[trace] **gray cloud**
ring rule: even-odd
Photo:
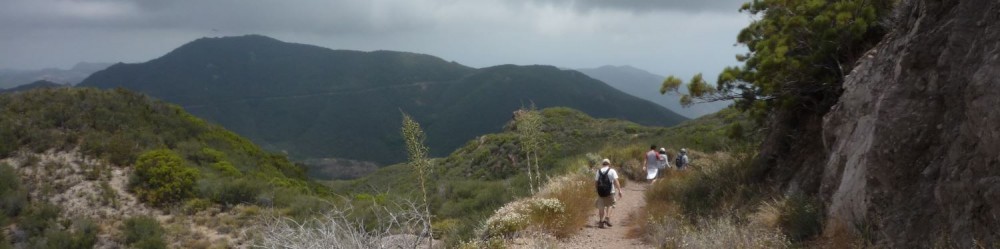
[[[547,3],[573,7],[582,10],[588,11],[598,9],[605,9],[610,8],[640,12],[670,10],[685,11],[689,12],[693,11],[697,12],[701,11],[708,12],[736,12],[742,4],[749,0],[529,0],[538,3]]]
[[[711,74],[735,62],[733,55],[745,49],[732,46],[737,32],[750,21],[748,17],[735,11],[742,0],[613,1],[607,0],[244,0],[2,0],[0,6],[0,60],[0,68],[16,68],[67,67],[80,61],[113,62],[142,62],[164,54],[186,42],[202,37],[250,34],[261,34],[292,42],[312,44],[337,49],[410,51],[430,54],[476,67],[504,64],[548,64],[572,68],[596,67],[603,65],[632,65],[661,74],[677,74],[685,76],[701,71]]]

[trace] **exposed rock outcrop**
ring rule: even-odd
[[[861,60],[846,81],[840,101],[824,118],[823,141],[828,151],[819,192],[829,203],[827,224],[855,225],[866,224],[877,228],[876,240],[879,245],[895,248],[927,247],[939,242],[967,249],[973,245],[1000,246],[1000,108],[1000,1],[990,0],[901,1],[891,34]]]

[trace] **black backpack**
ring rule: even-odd
[[[597,192],[600,197],[607,197],[612,195],[611,191],[613,185],[609,176],[610,168],[607,171],[603,172],[598,171],[599,175],[597,185]]]
[[[687,165],[684,159],[684,155],[680,154],[676,157],[675,162],[675,164],[677,168],[681,168]]]

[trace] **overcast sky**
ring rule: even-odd
[[[544,64],[570,68],[586,68],[607,65],[631,65],[659,74],[675,74],[685,76],[698,72],[714,75],[725,66],[737,64],[733,56],[747,49],[733,46],[737,32],[751,21],[748,16],[737,11],[743,0],[0,0],[0,68],[33,69],[48,67],[68,68],[77,62],[143,62],[156,58],[185,43],[198,38],[252,34],[261,34],[289,42],[311,44],[335,49],[408,51],[429,54],[474,67],[483,67],[504,64]]]

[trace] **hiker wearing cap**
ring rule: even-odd
[[[659,177],[658,175],[656,180],[655,178],[653,181],[654,182],[664,174],[663,170],[667,169],[670,167],[669,162],[669,157],[666,151],[666,149],[661,147],[659,150],[659,160],[658,171],[661,171]]]
[[[611,163],[609,159],[602,159],[602,167],[597,171],[595,183],[597,189],[598,197],[595,203],[599,214],[598,227],[603,228],[612,226],[610,221],[611,211],[611,207],[613,207],[616,201],[613,195],[617,192],[618,197],[621,198],[623,191],[618,191],[620,188],[617,172],[611,167]]]
[[[651,145],[650,150],[646,152],[643,165],[643,170],[647,172],[646,179],[648,181],[655,181],[656,177],[658,173],[658,169],[661,164],[661,158],[658,153],[656,149],[656,145]]]

